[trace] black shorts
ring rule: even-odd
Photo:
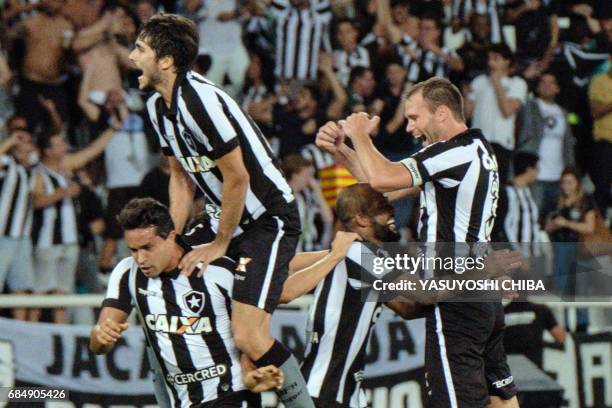
[[[479,408],[488,406],[490,394],[508,400],[518,393],[507,362],[503,339],[505,325],[503,308],[500,302],[488,302],[486,303],[441,303],[432,307],[427,311],[425,361],[428,408]]]
[[[240,391],[224,397],[200,405],[200,408],[262,408],[260,394],[255,394],[248,391]]]
[[[260,308],[271,314],[276,308],[279,302],[285,280],[287,279],[289,263],[295,254],[300,232],[300,223],[297,211],[286,216],[265,216],[259,219],[246,231],[241,235],[233,240],[228,250],[228,256],[234,259],[238,264],[234,276],[233,300]]]
[[[108,198],[108,202],[105,220],[105,230],[103,236],[109,239],[118,240],[122,238],[123,232],[121,228],[117,222],[116,217],[127,203],[134,198],[138,197],[140,189],[137,187],[122,187],[116,188],[109,189]]]

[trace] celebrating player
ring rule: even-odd
[[[363,113],[354,114],[339,124],[329,122],[321,128],[317,136],[317,144],[331,153],[349,168],[356,177],[368,182],[378,191],[401,195],[421,189],[421,209],[419,235],[420,241],[458,243],[488,242],[495,218],[499,187],[499,180],[496,160],[491,147],[479,130],[467,128],[464,117],[462,97],[458,89],[447,80],[435,77],[412,87],[406,96],[405,113],[408,122],[407,131],[423,141],[424,148],[400,162],[390,162],[375,149],[370,136],[375,131],[380,119]],[[503,311],[501,302],[478,302],[462,303],[438,302],[426,312],[426,378],[432,407],[484,407],[488,405],[499,407],[517,407],[516,390],[503,347]],[[356,150],[350,149],[343,141],[345,136],[350,137]]]
[[[230,303],[235,265],[229,258],[223,257],[211,263],[203,277],[180,275],[178,265],[181,257],[198,243],[191,242],[188,236],[178,238],[167,208],[152,198],[130,200],[117,218],[124,231],[124,236],[133,256],[120,261],[112,273],[98,323],[92,331],[90,347],[96,353],[107,353],[113,348],[122,332],[128,328],[127,318],[134,305],[143,319],[148,344],[153,350],[162,372],[171,406],[191,406],[213,402],[219,406],[260,406],[259,397],[247,391],[245,385],[259,392],[282,384],[282,376],[276,367],[270,366],[249,371],[242,379],[240,356],[232,338],[230,319],[231,311]]]
[[[226,254],[239,262],[233,290],[232,327],[236,344],[258,367],[273,365],[282,369],[286,383],[279,395],[285,406],[305,408],[313,406],[297,361],[285,347],[270,335],[270,318],[278,303],[289,264],[295,252],[300,229],[298,212],[291,190],[275,162],[271,151],[264,137],[254,123],[227,94],[189,69],[198,54],[198,34],[194,23],[178,15],[162,14],[153,17],[143,26],[129,59],[143,72],[139,79],[140,90],[151,89],[156,91],[147,102],[148,111],[164,152],[171,157],[170,210],[178,233],[184,228],[193,200],[193,183],[206,194],[207,207],[216,236],[213,242],[193,250],[184,256],[179,265],[183,274],[190,274],[199,264],[201,275],[208,264]]]

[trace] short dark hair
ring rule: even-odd
[[[366,74],[367,72],[371,72],[372,71],[370,68],[362,66],[357,66],[351,69],[349,80],[349,84],[351,84],[356,80],[360,78]]]
[[[299,154],[289,154],[283,158],[281,168],[285,176],[289,180],[295,174],[299,172],[304,168],[309,167],[313,165],[313,163]]]
[[[50,130],[39,133],[36,137],[36,145],[39,150],[41,155],[44,155],[45,150],[51,147],[51,142],[54,137],[64,137],[59,133]]]
[[[487,53],[495,53],[501,55],[503,59],[510,61],[510,65],[513,66],[515,62],[515,55],[507,44],[503,43],[495,43],[490,45],[487,49]]]
[[[447,106],[451,111],[456,119],[465,122],[464,107],[464,102],[460,90],[448,80],[440,77],[433,77],[425,81],[418,83],[412,87],[406,96],[406,100],[421,91],[423,99],[432,113],[436,111],[442,105]]]
[[[116,219],[121,228],[125,231],[143,228],[155,227],[157,235],[165,238],[175,229],[168,207],[153,198],[137,198],[129,201],[123,208]]]
[[[519,152],[514,155],[513,161],[514,171],[515,175],[519,175],[523,174],[530,168],[537,167],[539,161],[539,157],[537,154],[526,152]]]
[[[197,27],[194,22],[185,17],[174,14],[161,13],[154,16],[141,27],[138,37],[147,43],[154,51],[157,59],[168,56],[173,58],[176,70],[180,73],[189,70],[195,61],[198,54],[199,38]]]

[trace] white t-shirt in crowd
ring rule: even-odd
[[[538,153],[540,157],[539,164],[539,171],[538,180],[545,181],[559,181],[564,167],[563,152],[563,138],[566,131],[567,124],[562,110],[557,104],[545,102],[538,98],[536,101],[544,121],[544,128],[542,140],[539,149]]]
[[[492,143],[496,143],[509,150],[514,150],[515,146],[515,125],[516,113],[508,117],[504,117],[498,103],[493,83],[488,75],[483,74],[475,78],[471,84],[471,90],[469,97],[474,103],[474,107],[472,127],[481,129],[486,139]],[[503,77],[501,81],[508,98],[519,99],[523,104],[527,96],[527,84],[521,77]]]
[[[125,187],[136,187],[140,185],[142,180],[152,166],[152,161],[146,139],[146,134],[142,131],[135,131],[129,132],[122,130],[117,131],[105,149],[105,163],[107,179],[106,187],[110,189]]]
[[[198,26],[200,42],[199,51],[200,54],[208,54],[212,56],[230,55],[243,46],[242,41],[242,26],[238,18],[223,22],[216,18],[222,13],[234,11],[238,8],[237,0],[204,0],[204,12],[205,18],[199,22]]]

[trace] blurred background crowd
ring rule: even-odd
[[[339,189],[355,180],[313,143],[319,125],[362,110],[382,118],[374,143],[390,160],[399,160],[420,149],[420,142],[407,133],[401,97],[413,84],[436,75],[448,78],[464,92],[466,113],[472,126],[482,129],[496,151],[502,185],[494,240],[532,244],[544,240],[568,243],[556,252],[552,275],[563,288],[568,267],[576,256],[576,242],[596,233],[608,233],[612,170],[612,6],[604,0],[29,0],[0,0],[0,288],[6,293],[101,293],[112,266],[127,253],[114,217],[129,199],[148,195],[168,204],[169,169],[146,117],[146,96],[137,91],[138,74],[128,58],[140,24],[159,11],[181,13],[197,23],[201,40],[195,69],[237,99],[266,135],[297,198],[302,222],[301,251],[327,249],[334,229],[333,203]],[[404,242],[414,240],[417,221],[418,197],[394,203]],[[15,309],[12,316],[26,320],[41,320],[40,310]],[[43,319],[66,323],[68,316],[60,308]],[[198,211],[207,209],[201,198]]]

